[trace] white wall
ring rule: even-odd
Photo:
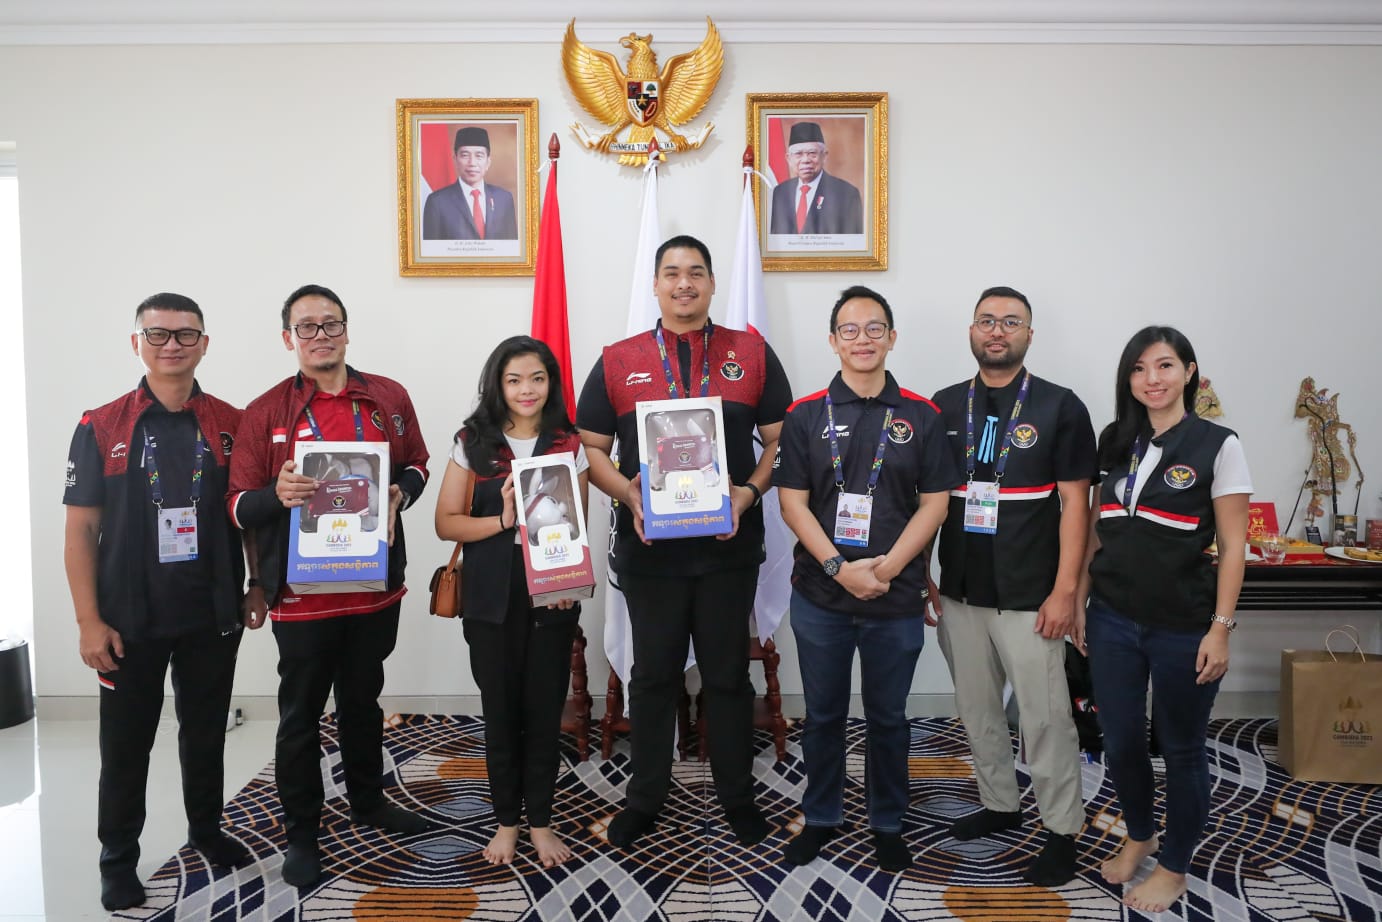
[[[1302,375],[1343,393],[1343,416],[1357,428],[1362,466],[1372,474],[1359,515],[1381,516],[1382,414],[1378,410],[1376,308],[1381,290],[1382,132],[1374,91],[1382,82],[1382,48],[1081,45],[730,45],[720,90],[704,115],[717,125],[707,150],[680,158],[662,172],[663,231],[696,233],[709,243],[727,283],[739,192],[745,92],[888,90],[891,110],[890,271],[855,274],[772,273],[767,282],[776,345],[798,393],[823,386],[835,368],[825,342],[826,314],[838,290],[857,281],[880,288],[897,307],[900,336],[892,367],[906,386],[927,393],[972,373],[965,328],[976,292],[993,283],[1016,284],[1035,301],[1033,370],[1077,389],[1100,426],[1110,417],[1113,368],[1126,337],[1149,322],[1177,324],[1190,336],[1249,452],[1259,493],[1288,515],[1308,452],[1304,426],[1290,417]],[[9,47],[0,52],[0,139],[19,142],[38,694],[95,695],[96,685],[75,654],[76,633],[61,567],[61,470],[77,416],[135,383],[140,371],[126,344],[134,305],[153,290],[185,291],[205,307],[212,344],[200,378],[207,390],[242,404],[295,369],[276,329],[280,299],[300,282],[319,281],[339,291],[352,314],[352,364],[399,378],[410,388],[440,476],[451,435],[470,406],[481,361],[500,337],[528,329],[530,279],[400,279],[396,267],[394,105],[395,97],[537,96],[542,139],[555,130],[564,143],[561,192],[577,386],[604,344],[622,336],[640,187],[636,173],[578,149],[566,126],[584,115],[563,87],[556,34],[549,43],[487,46],[415,45]],[[425,579],[445,549],[430,535],[431,492],[409,516],[412,585],[385,692],[394,695],[474,694],[458,627],[426,616]],[[1279,647],[1313,644],[1328,616],[1267,616],[1238,634],[1230,689],[1273,690]],[[245,639],[237,694],[274,692],[274,646],[267,630]],[[933,643],[916,674],[915,692],[947,692],[950,682]],[[604,686],[599,600],[582,619],[592,643],[592,688]],[[790,632],[782,632],[784,692],[800,692]]]

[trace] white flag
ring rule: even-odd
[[[632,276],[626,337],[652,329],[660,315],[653,287],[656,251],[661,242],[657,203],[657,159],[652,157],[644,169],[645,177],[638,240]],[[602,495],[601,502],[608,515],[609,533],[607,579],[609,584],[605,597],[605,653],[611,668],[627,687],[633,660],[632,641],[626,601],[618,586],[614,566],[616,515],[609,498]],[[620,447],[616,442],[613,457],[617,466]],[[627,450],[636,452],[636,446],[627,446]]]
[[[746,167],[738,237],[734,259],[725,325],[730,328],[754,332],[767,339],[769,335],[758,233],[752,194],[753,170]],[[789,605],[791,589],[792,551],[796,539],[782,518],[777,490],[765,491],[762,503],[765,531],[766,560],[760,569],[754,611],[760,642],[766,641],[777,629]],[[756,441],[756,456],[761,457],[762,448]]]

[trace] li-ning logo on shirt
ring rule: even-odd
[[[113,459],[122,458],[126,457],[127,451],[127,446],[125,442],[122,441],[115,444],[110,451],[109,457]]]
[[[631,386],[650,383],[652,379],[651,373],[643,372],[630,372],[627,376],[624,382],[626,386]]]
[[[837,439],[848,437],[850,433],[848,424],[836,424],[835,431]],[[821,439],[830,439],[830,428],[828,423],[822,428]]]

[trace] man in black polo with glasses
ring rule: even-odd
[[[1078,738],[1072,718],[1064,665],[1066,636],[1076,625],[1075,592],[1087,542],[1090,482],[1096,471],[1095,437],[1086,407],[1072,391],[1029,373],[1024,358],[1033,337],[1031,305],[1021,292],[1006,286],[986,289],[978,299],[968,334],[978,373],[935,394],[953,454],[967,480],[951,497],[949,514],[940,532],[941,597],[932,596],[939,620],[938,638],[954,679],[956,706],[971,746],[981,809],[956,820],[949,831],[959,841],[984,837],[1021,826],[1020,796],[1002,695],[1005,680],[1012,684],[1020,713],[1020,731],[1037,804],[1046,832],[1042,850],[1023,872],[1027,882],[1052,888],[1068,882],[1076,872],[1075,839],[1084,823]]]
[[[288,296],[281,311],[284,347],[295,353],[300,370],[252,402],[245,411],[239,448],[232,470],[228,506],[233,522],[251,534],[257,557],[257,577],[250,596],[267,608],[279,650],[279,723],[275,751],[275,774],[285,817],[287,847],[282,872],[285,882],[300,888],[312,886],[321,877],[318,838],[324,795],[318,722],[334,684],[340,747],[351,820],[403,836],[431,829],[426,819],[387,801],[382,785],[382,712],[377,701],[384,682],[383,663],[395,645],[402,597],[405,555],[402,513],[426,487],[428,454],[410,398],[400,383],[381,376],[364,374],[346,364],[347,318],[341,299],[325,286],[305,285]],[[296,472],[293,445],[299,441],[386,441],[389,445],[388,529],[390,548],[386,590],[296,595],[285,585],[290,509],[307,504],[322,482]]]
[[[112,912],[143,904],[146,894],[137,874],[139,839],[145,820],[149,760],[163,703],[164,680],[170,665],[179,726],[179,749],[189,840],[213,866],[236,866],[249,858],[245,847],[221,831],[224,734],[239,641],[245,568],[239,537],[224,510],[231,451],[242,411],[202,391],[193,375],[208,347],[202,311],[189,297],[161,292],[139,304],[131,344],[147,371],[135,390],[83,415],[74,435],[67,466],[65,566],[79,629],[79,651],[84,664],[96,671],[100,692],[100,773],[97,814],[103,906]]]

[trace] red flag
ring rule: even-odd
[[[446,123],[425,123],[421,126],[419,139],[420,153],[420,170],[422,178],[428,187],[428,191],[435,191],[456,182],[455,165]]]
[[[539,241],[536,258],[531,336],[549,345],[555,355],[561,370],[561,387],[568,415],[574,420],[576,404],[572,375],[563,252],[557,191],[557,163],[554,158],[550,163],[550,172],[540,220]]]
[[[768,142],[768,168],[775,183],[781,183],[792,178],[787,161],[786,139],[790,126],[796,119],[790,121],[786,118],[769,118],[767,136]]]

